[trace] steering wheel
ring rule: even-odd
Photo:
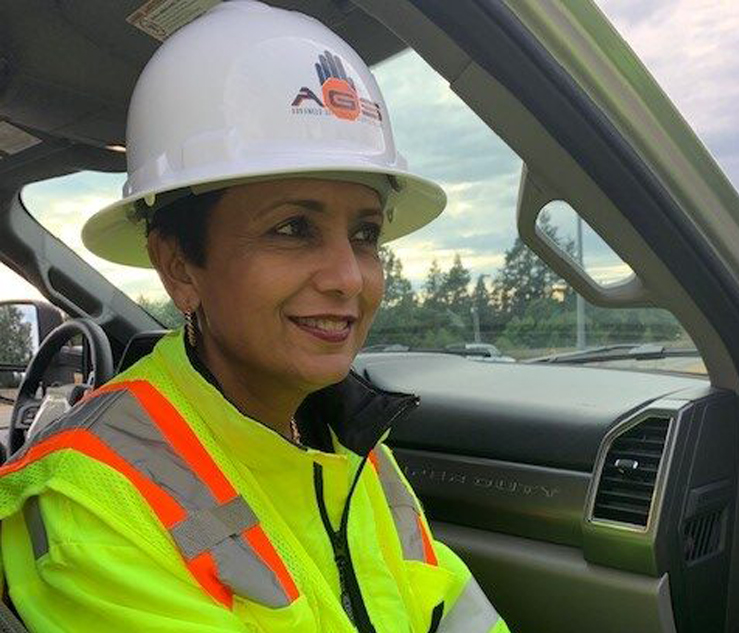
[[[114,369],[113,357],[109,341],[103,329],[90,319],[82,318],[67,321],[55,329],[45,338],[28,366],[18,392],[10,420],[8,445],[10,455],[16,452],[25,442],[27,433],[47,401],[46,387],[42,399],[37,398],[37,392],[55,356],[72,337],[80,334],[83,339],[82,371],[87,380],[81,385],[76,385],[69,395],[68,404],[73,405],[86,391],[101,386],[113,377]]]

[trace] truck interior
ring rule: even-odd
[[[515,633],[623,633],[729,633],[739,630],[739,527],[736,522],[739,364],[739,271],[737,195],[693,133],[594,4],[506,0],[269,0],[269,4],[314,15],[349,42],[371,66],[411,47],[523,161],[517,220],[522,239],[591,303],[608,307],[659,306],[674,315],[695,343],[706,366],[707,376],[612,369],[575,364],[472,362],[462,355],[407,351],[360,354],[354,368],[383,389],[419,394],[421,405],[388,441],[432,520],[435,536],[461,554],[494,604]],[[0,261],[28,281],[75,323],[44,342],[26,373],[27,386],[15,404],[9,450],[21,446],[41,402],[35,394],[55,355],[72,335],[87,339],[85,359],[99,384],[149,351],[164,332],[161,324],[29,214],[19,193],[27,184],[82,171],[125,172],[125,111],[137,76],[160,42],[128,21],[143,0],[12,0],[0,3]],[[603,288],[536,231],[538,214],[552,200],[566,201],[635,272],[621,284]],[[433,126],[434,111],[419,112]]]

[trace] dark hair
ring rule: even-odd
[[[197,266],[204,267],[206,262],[206,244],[208,229],[208,224],[210,213],[223,195],[224,189],[198,194],[190,194],[180,197],[171,202],[166,204],[166,194],[164,194],[164,205],[151,212],[142,200],[137,202],[134,215],[136,219],[145,221],[147,237],[152,231],[158,231],[162,237],[173,237],[178,243],[186,259]]]

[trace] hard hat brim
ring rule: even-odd
[[[309,166],[296,164],[270,170],[260,170],[258,174],[250,173],[230,174],[214,182],[212,177],[200,179],[196,178],[154,191],[137,193],[110,205],[93,215],[84,225],[82,231],[82,240],[86,248],[99,257],[115,263],[142,268],[153,268],[148,255],[145,222],[135,218],[135,203],[178,189],[197,188],[207,184],[209,189],[227,188],[231,186],[275,178],[303,177],[333,179],[366,183],[362,176],[369,174],[390,176],[397,180],[397,190],[392,191],[385,205],[386,215],[380,239],[381,244],[400,238],[428,224],[442,212],[446,204],[446,194],[440,186],[433,182],[399,169],[390,169],[370,163],[360,163],[355,166],[330,164],[321,167],[313,160]]]

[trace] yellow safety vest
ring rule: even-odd
[[[243,416],[190,365],[180,331],[164,337],[152,353],[37,434],[0,469],[0,517],[3,521],[2,554],[11,598],[32,631],[81,633],[104,630],[296,632],[303,633],[488,633],[508,630],[460,559],[432,537],[420,505],[383,440],[392,422],[414,407],[415,397],[380,391],[355,375],[308,398],[301,410],[326,420],[336,453],[328,453],[292,444],[264,425]]]

